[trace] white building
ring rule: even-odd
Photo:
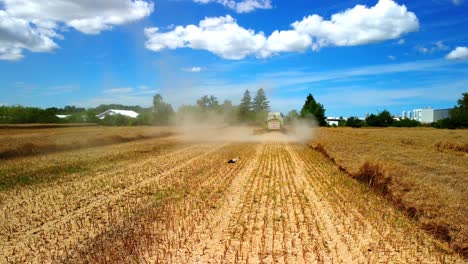
[[[329,126],[338,126],[339,124],[340,118],[334,117],[328,117],[327,116],[326,121]]]
[[[121,115],[132,118],[135,118],[139,116],[139,114],[134,111],[130,110],[124,110],[110,109],[96,116],[99,119],[103,119],[107,116],[114,115]]]
[[[450,109],[440,109],[424,108],[422,109],[415,109],[412,111],[403,111],[402,116],[402,118],[413,119],[411,120],[416,120],[422,123],[429,123],[436,122],[442,119],[447,118],[450,116]]]
[[[58,116],[58,118],[62,119],[72,116],[70,115],[56,115],[57,118]]]

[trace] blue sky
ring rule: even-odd
[[[292,109],[300,110],[307,94],[312,93],[317,100],[325,105],[327,116],[358,116],[387,109],[395,114],[420,107],[448,108],[453,106],[462,93],[468,91],[468,1],[457,0],[419,1],[359,1],[211,0],[102,0],[97,6],[94,1],[70,0],[67,5],[53,0],[50,6],[40,5],[40,0],[0,0],[0,104],[15,104],[44,107],[74,105],[89,107],[105,103],[116,103],[149,106],[155,93],[160,93],[175,106],[191,103],[204,94],[213,94],[221,100],[228,99],[238,103],[245,89],[255,92],[260,87],[265,88],[273,110],[286,112]]]

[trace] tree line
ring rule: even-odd
[[[100,105],[94,108],[85,108],[73,106],[66,106],[62,108],[53,107],[44,109],[36,107],[12,106],[0,106],[0,124],[48,123],[95,123],[103,125],[170,125],[176,123],[181,122],[186,118],[190,118],[194,120],[201,120],[215,116],[222,121],[228,124],[242,123],[249,124],[260,124],[264,121],[269,110],[269,102],[266,96],[265,90],[260,87],[252,101],[250,91],[246,89],[240,105],[234,105],[229,99],[220,104],[218,98],[213,95],[205,95],[198,99],[195,105],[184,105],[180,106],[177,112],[173,109],[172,105],[164,101],[163,97],[159,94],[153,95],[153,106],[147,108],[139,106],[129,106],[118,104],[106,104]],[[102,119],[98,119],[97,115],[104,112],[109,109],[132,110],[139,114],[137,118],[132,118],[121,115],[109,115]],[[60,118],[56,115],[65,115],[68,117]]]
[[[450,117],[428,124],[423,124],[419,121],[406,118],[399,119],[395,119],[388,110],[384,110],[376,114],[371,114],[362,120],[357,117],[350,117],[346,119],[339,117],[338,126],[344,126],[356,128],[363,127],[415,127],[422,126],[453,129],[458,128],[468,128],[468,93],[463,93],[461,98],[457,102],[457,103],[449,112]],[[288,117],[291,113],[294,117],[298,114],[289,112]]]
[[[53,107],[44,109],[36,107],[12,106],[0,106],[0,124],[47,123],[95,123],[105,125],[167,125],[176,124],[187,119],[201,121],[211,117],[215,117],[225,124],[236,124],[263,125],[270,110],[269,102],[264,89],[259,88],[253,98],[249,90],[245,91],[239,105],[235,105],[229,100],[224,100],[221,104],[215,95],[205,95],[198,99],[194,105],[181,105],[176,112],[170,104],[166,102],[160,94],[156,94],[153,98],[153,107],[129,106],[118,104],[105,104],[92,108],[85,108],[73,106],[66,106],[62,108]],[[362,120],[357,117],[341,118],[338,122],[338,126],[359,127],[409,127],[424,126],[419,121],[408,119],[395,120],[388,110],[384,110],[376,114],[372,114]],[[321,126],[327,126],[324,105],[315,100],[312,94],[308,94],[300,112],[293,110],[289,111],[285,118],[286,123],[299,119],[313,119]],[[450,117],[436,122],[429,125],[438,128],[468,128],[468,93],[463,93],[461,98],[450,112]],[[132,110],[140,114],[137,118],[131,118],[121,115],[110,115],[101,120],[95,116],[110,109]],[[56,115],[67,115],[67,118],[60,118]]]

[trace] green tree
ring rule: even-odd
[[[293,110],[289,111],[285,118],[285,123],[290,123],[294,121],[299,119],[300,117],[300,115],[297,110]]]
[[[214,95],[209,95],[211,96],[206,95],[197,100],[197,102],[198,107],[204,112],[211,111],[219,111],[220,107],[218,100]]]
[[[53,109],[44,110],[40,108],[34,107],[12,106],[0,106],[0,122],[3,123],[17,124],[30,123],[58,123],[62,121],[59,118],[55,116],[55,113]]]
[[[246,90],[244,93],[243,97],[239,106],[239,120],[243,122],[249,121],[251,120],[252,106],[252,102],[249,90]]]
[[[252,110],[256,113],[268,112],[270,108],[269,106],[269,102],[267,99],[265,92],[263,88],[260,88],[257,92],[252,104]]]
[[[233,105],[231,101],[229,100],[225,100],[220,106],[220,110],[222,115],[225,122],[229,124],[234,124],[236,121],[236,113],[237,107]]]
[[[338,126],[342,127],[346,126],[346,120],[341,116],[340,115],[338,122]]]
[[[316,101],[313,96],[309,93],[304,104],[303,108],[302,108],[300,113],[302,118],[306,118],[306,119],[315,117],[320,126],[326,126],[327,124],[325,116],[325,110],[324,106]]]
[[[153,98],[153,124],[158,125],[168,125],[171,118],[174,114],[173,108],[170,104],[163,102],[163,98],[160,94],[156,94]]]
[[[407,118],[404,118],[398,121],[394,121],[392,125],[392,126],[397,127],[414,127],[421,126],[421,124],[420,122],[416,120],[412,120]]]
[[[349,127],[357,128],[361,127],[365,125],[365,122],[357,117],[350,117],[346,120],[346,124],[345,125]]]
[[[269,108],[269,102],[267,99],[265,92],[263,88],[260,88],[257,92],[252,104],[252,108],[254,120],[256,124],[260,125],[264,123],[268,114]]]
[[[459,127],[468,128],[468,93],[463,93],[461,98],[457,101],[458,105],[453,108],[450,112],[450,118],[453,123],[454,128],[455,127]]]
[[[375,115],[376,114],[372,114],[366,118],[366,122],[368,126],[381,127],[387,127],[393,125],[394,121],[393,117],[392,116],[388,110],[384,110]]]
[[[144,111],[140,113],[139,114],[134,123],[134,125],[151,125],[152,123],[152,121],[153,115],[151,111]]]

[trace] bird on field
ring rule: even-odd
[[[230,159],[227,163],[235,163],[241,158],[239,157],[235,157],[237,158]]]

